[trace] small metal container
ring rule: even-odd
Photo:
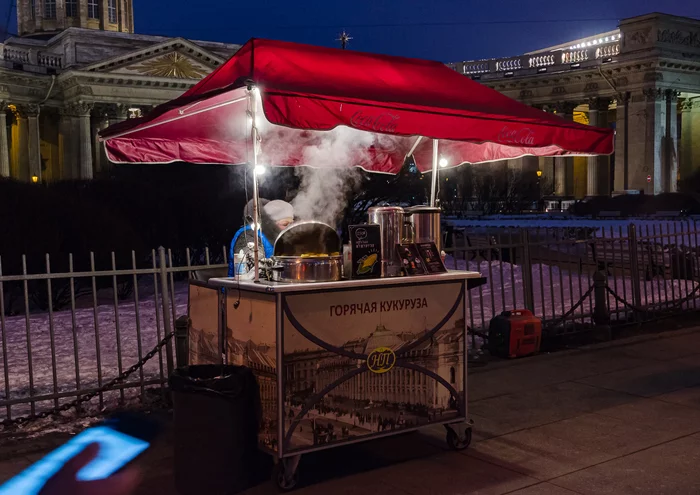
[[[422,205],[405,209],[406,221],[412,225],[413,235],[413,242],[417,243],[430,242],[434,242],[439,252],[442,248],[441,217],[441,209],[437,207],[433,207]]]
[[[369,209],[368,214],[368,223],[373,224],[379,224],[381,232],[381,273],[382,277],[392,277],[401,275],[401,263],[396,248],[396,244],[401,244],[404,234],[404,211],[402,207],[387,206],[385,207],[374,207]]]

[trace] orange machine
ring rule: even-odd
[[[488,348],[492,355],[511,358],[526,356],[538,352],[541,344],[542,326],[541,320],[528,310],[523,309],[504,312],[491,320],[488,335]]]

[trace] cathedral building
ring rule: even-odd
[[[234,54],[239,45],[134,34],[133,0],[17,0],[18,35],[0,43],[0,175],[24,181],[43,182],[71,179],[90,179],[109,169],[110,164],[97,140],[97,132],[111,124],[146,112],[155,106],[177,97]]]
[[[654,13],[621,21],[618,29],[513,57],[467,61],[448,64],[452,69],[525,103],[585,124],[615,128],[617,149],[611,157],[541,158],[527,157],[490,166],[512,168],[537,177],[556,195],[580,198],[619,192],[655,194],[677,191],[678,182],[700,171],[700,20]],[[18,35],[0,43],[0,175],[25,181],[44,182],[71,179],[91,179],[111,166],[97,140],[97,132],[110,124],[139,115],[182,94],[235,53],[239,45],[135,34],[132,0],[17,0]]]
[[[512,162],[507,166],[519,168],[525,174],[540,174],[557,195],[579,198],[620,192],[654,194],[676,191],[680,181],[700,171],[700,20],[654,13],[621,21],[620,29],[513,57],[467,61],[449,64],[453,69],[517,100],[581,123],[614,128],[616,132],[615,155],[608,157],[544,158],[526,157]]]

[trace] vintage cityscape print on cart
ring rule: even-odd
[[[454,419],[466,412],[461,411],[463,399],[464,316],[462,283],[440,284],[285,296],[284,308],[284,432],[285,452],[310,449],[321,445]]]

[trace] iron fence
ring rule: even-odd
[[[487,283],[469,293],[470,327],[476,331],[486,329],[491,319],[505,310],[528,309],[541,318],[548,335],[579,331],[590,327],[595,322],[595,277],[602,277],[605,315],[612,323],[648,321],[670,311],[699,309],[700,303],[700,229],[695,221],[649,223],[587,228],[551,228],[541,227],[523,228],[457,228],[452,230],[447,239],[447,268],[477,271],[487,278]]]
[[[0,257],[0,360],[2,364],[2,388],[0,392],[0,422],[53,409],[97,391],[95,400],[79,405],[79,409],[100,410],[148,401],[148,389],[155,386],[156,394],[162,392],[174,364],[172,339],[159,349],[156,355],[126,379],[104,388],[133,364],[142,362],[146,354],[172,332],[176,318],[187,313],[187,280],[196,269],[227,269],[225,249],[214,255],[207,249],[194,253],[188,250],[178,254],[162,248],[140,258],[132,251],[127,264],[114,253],[101,260],[107,267],[99,268],[94,252],[90,254],[86,270],[76,270],[73,255],[66,255],[68,271],[56,273],[51,270],[53,258],[45,254],[43,273],[29,273],[27,256],[22,256],[19,273],[11,274],[3,270],[3,261]]]
[[[173,341],[162,342],[173,331],[177,317],[188,313],[188,280],[196,270],[227,269],[226,248],[213,252],[209,250],[175,252],[160,248],[140,257],[135,253],[111,253],[104,257],[91,254],[84,260],[44,256],[40,263],[25,256],[9,270],[0,257],[0,358],[3,367],[0,383],[0,421],[34,415],[64,407],[83,397],[95,397],[77,405],[77,414],[142,403],[164,396],[167,377],[175,365]],[[452,229],[446,242],[447,268],[478,271],[488,279],[486,284],[468,293],[469,327],[477,333],[486,330],[491,319],[505,310],[528,309],[541,318],[549,336],[574,332],[599,324],[648,321],[666,313],[699,309],[700,303],[700,231],[694,222],[666,223],[598,228],[542,228]]]

